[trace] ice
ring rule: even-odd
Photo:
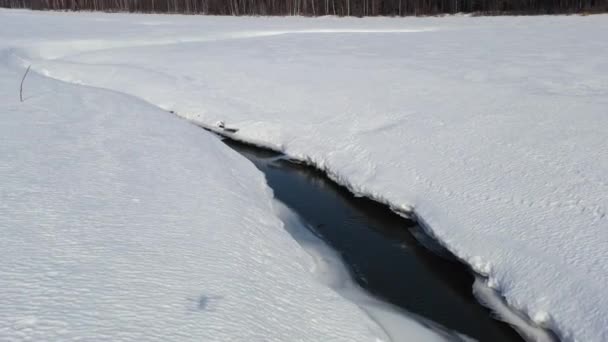
[[[608,134],[608,39],[608,16],[464,17],[424,18],[235,18],[141,15],[74,14],[1,11],[1,38],[11,67],[33,65],[31,70],[60,80],[109,89],[136,97],[209,128],[219,121],[236,130],[234,138],[280,150],[292,157],[315,165],[358,195],[370,196],[395,208],[411,208],[425,230],[486,278],[510,307],[524,314],[526,319],[550,328],[564,341],[608,341],[608,298],[602,295],[608,280]]]
[[[24,70],[10,65],[7,53],[0,59],[0,217],[0,340],[5,341],[314,341],[390,341],[385,329],[365,310],[333,290],[315,272],[322,265],[293,239],[276,213],[274,200],[263,176],[250,162],[231,150],[210,133],[134,97],[120,93],[59,82],[32,72],[26,80],[25,102],[19,103],[18,85]],[[431,341],[441,340],[444,334],[433,333],[428,327],[399,314],[400,324],[408,324],[409,329],[400,333]],[[2,12],[2,23],[10,13]]]

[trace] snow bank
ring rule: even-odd
[[[128,95],[66,84],[31,73],[26,80],[25,103],[19,103],[18,88],[23,69],[6,67],[6,54],[0,65],[0,177],[2,184],[0,191],[0,340],[7,341],[35,340],[146,341],[188,340],[197,341],[389,341],[389,335],[366,312],[319,281],[320,260],[313,258],[291,237],[276,214],[271,192],[262,175],[252,164],[197,127]],[[434,342],[443,338],[417,323],[399,315],[409,328],[400,338],[411,335]]]
[[[34,70],[62,80],[93,85],[130,94],[208,126],[220,120],[239,130],[236,137],[274,148],[320,167],[358,194],[367,195],[397,207],[412,207],[427,229],[489,281],[487,285],[503,294],[509,305],[527,314],[536,324],[552,328],[564,341],[608,341],[608,298],[601,293],[608,282],[608,122],[608,63],[607,16],[469,18],[465,17],[388,19],[218,18],[172,16],[75,15],[1,11],[7,31],[0,34],[15,46],[11,63],[33,63]],[[80,42],[94,40],[125,44],[120,49],[110,45],[84,48]],[[53,25],[23,26],[24,18]],[[54,46],[53,54],[39,47]]]

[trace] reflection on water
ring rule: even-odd
[[[355,197],[347,190],[328,179],[324,174],[313,168],[282,159],[280,154],[228,140],[223,141],[249,159],[264,173],[277,198],[295,211],[315,229],[317,234],[341,255],[356,281],[364,288],[378,297],[402,308],[481,341],[522,341],[518,334],[507,325],[492,319],[489,311],[477,303],[472,294],[473,276],[468,272],[466,267],[451,257],[450,253],[436,245],[432,247],[441,251],[442,257],[422,246],[413,236],[423,234],[416,224],[393,213],[385,206],[368,199]]]

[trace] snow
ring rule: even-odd
[[[285,216],[286,209],[279,210],[261,171],[209,133],[192,124],[129,95],[56,81],[32,72],[25,81],[25,102],[19,103],[18,88],[24,70],[11,64],[10,45],[0,46],[0,180],[0,258],[0,341],[60,341],[77,340],[100,341],[386,341],[399,327],[398,341],[414,336],[417,340],[440,341],[450,334],[432,332],[436,327],[426,326],[380,305],[376,311],[389,317],[398,327],[384,326],[384,317],[377,317],[331,288],[326,274],[341,265],[339,259],[325,260],[301,246],[292,236],[278,214]],[[352,282],[343,271],[332,276],[342,284]],[[1,12],[3,25],[14,12]]]
[[[478,301],[483,305],[491,309],[497,316],[501,320],[508,323],[527,341],[558,341],[557,337],[549,330],[542,328],[543,324],[538,324],[539,320],[535,319],[536,324],[532,323],[530,318],[515,310],[507,305],[502,297],[496,290],[492,288],[493,284],[479,276],[476,276],[473,286],[473,293]]]
[[[550,328],[564,341],[608,341],[608,298],[602,295],[608,276],[608,107],[608,16],[475,17],[342,19],[338,18],[231,18],[149,15],[74,14],[2,11],[0,39],[12,67],[30,64],[35,72],[63,81],[109,89],[133,96],[207,127],[219,121],[236,130],[234,138],[276,149],[327,171],[330,176],[359,195],[366,195],[397,208],[411,208],[428,232],[485,277],[486,285],[503,295],[506,303],[539,325]],[[27,96],[37,96],[33,89],[26,88]]]

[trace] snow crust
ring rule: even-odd
[[[564,341],[608,341],[608,297],[603,295],[608,279],[608,62],[608,15],[581,16],[476,18],[466,17],[389,19],[289,18],[231,18],[143,15],[66,14],[1,11],[3,44],[13,47],[7,57],[12,65],[32,64],[35,71],[57,79],[125,92],[205,126],[221,121],[238,130],[235,138],[274,148],[325,170],[335,179],[359,195],[366,195],[397,208],[412,208],[426,229],[488,280],[486,285],[502,294],[510,306],[526,314],[536,324],[551,328]]]
[[[295,241],[278,214],[276,204],[261,172],[215,137],[192,124],[129,95],[65,83],[32,73],[26,80],[25,102],[19,103],[18,89],[23,69],[12,67],[5,49],[0,61],[0,233],[0,340],[5,341],[325,341],[390,341],[395,327],[381,325],[383,321],[330,288],[327,278],[331,270],[342,266],[338,258],[332,260],[332,267]],[[398,340],[441,341],[450,336],[378,305],[375,310],[399,324]],[[352,282],[344,271],[331,276],[343,283]],[[4,23],[8,13],[0,12]]]

